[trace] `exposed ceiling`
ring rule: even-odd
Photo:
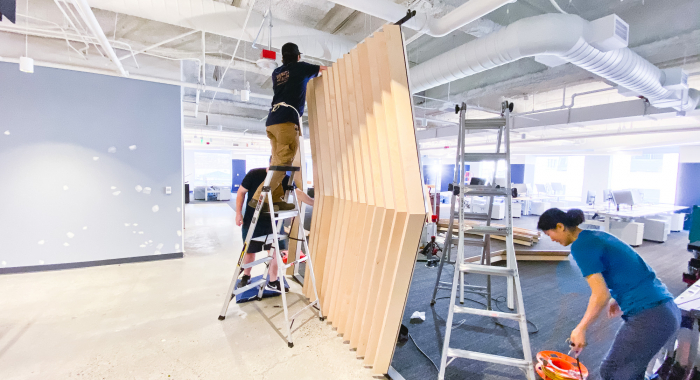
[[[286,38],[300,38],[304,36],[278,36],[276,30],[291,30],[285,24],[333,37],[338,45],[358,43],[382,26],[385,21],[325,0],[169,0],[165,2],[186,2],[192,6],[207,2],[226,10],[222,15],[237,14],[234,25],[220,32],[202,32],[202,23],[177,21],[160,14],[145,12],[146,3],[98,0],[88,0],[100,26],[130,76],[171,83],[184,82],[183,99],[185,127],[203,134],[206,130],[264,135],[264,122],[272,93],[268,70],[254,64],[261,52],[252,46],[264,13],[270,8],[273,18],[273,47]],[[515,101],[517,114],[572,104],[572,94],[611,87],[609,83],[571,64],[550,68],[529,57],[428,90],[414,97],[418,130],[453,126],[457,118],[451,110],[455,103],[464,101],[471,107],[469,117],[480,118],[495,116],[485,111],[499,108],[503,99]],[[696,0],[557,0],[564,10],[590,21],[614,13],[630,24],[629,48],[660,68],[681,67],[692,74],[700,71],[700,2]],[[118,76],[115,64],[107,59],[95,36],[71,14],[71,0],[18,0],[16,26],[5,19],[0,23],[0,58],[14,62],[26,53],[40,65],[75,68]],[[444,37],[435,38],[406,29],[408,63],[413,66],[523,18],[557,12],[549,0],[520,0],[507,5]],[[570,144],[589,151],[617,148],[614,137],[580,137],[628,128],[677,128],[679,123],[688,128],[700,128],[700,117],[693,113],[681,122],[662,120],[649,127],[638,121],[625,127],[610,123],[570,124],[517,131],[539,137],[540,141],[514,143],[514,149],[527,152],[572,150]],[[466,2],[461,0],[411,0],[395,2],[440,17]],[[575,107],[630,100],[609,91],[577,97]],[[622,143],[646,139],[647,143],[635,143],[634,148],[660,141],[658,134],[639,132],[634,139],[617,137]],[[690,137],[696,137],[697,131],[680,131],[664,137],[663,144],[679,143]],[[427,140],[422,146],[427,154],[432,150],[454,144],[453,138]],[[253,22],[245,27],[239,22],[252,5]],[[327,56],[304,56],[306,60],[322,64],[331,63]],[[245,88],[246,81],[250,84],[251,99],[242,102],[239,91]],[[490,136],[474,136],[467,140],[474,145],[489,141]],[[263,29],[259,43],[267,44],[267,31]],[[694,75],[690,82],[700,88],[700,76]],[[202,60],[206,61],[203,80],[200,74]],[[214,79],[215,70],[220,80]]]

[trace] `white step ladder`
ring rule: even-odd
[[[322,315],[320,301],[318,296],[312,262],[307,240],[303,231],[299,234],[306,256],[285,264],[280,254],[279,239],[289,239],[289,235],[279,235],[278,233],[285,220],[290,218],[299,217],[299,225],[304,226],[304,215],[300,211],[299,201],[294,190],[288,191],[293,199],[294,209],[286,211],[274,211],[272,194],[270,183],[273,173],[277,171],[285,172],[289,171],[294,172],[300,170],[300,167],[286,166],[271,166],[264,181],[262,191],[258,200],[254,215],[239,259],[218,320],[224,320],[229,304],[237,295],[245,292],[250,289],[258,288],[258,299],[261,299],[266,285],[268,272],[268,263],[272,260],[277,260],[281,295],[287,331],[288,346],[293,348],[292,331],[292,326],[296,317],[310,307],[317,309],[319,317],[322,321],[326,319]],[[300,264],[305,262],[309,267],[309,271],[315,296],[315,300],[290,317],[288,312],[284,280],[286,271],[291,266]],[[247,264],[242,264],[243,259],[252,241],[258,241],[265,245],[272,244],[274,251],[274,257],[269,256],[259,259]],[[236,288],[241,270],[264,264],[265,268],[262,279],[251,283],[241,288]],[[271,219],[272,229],[271,235],[252,238],[265,201],[268,205],[271,212],[266,212]],[[293,174],[289,180],[288,188],[292,188]]]
[[[513,241],[512,213],[511,207],[510,138],[510,113],[513,103],[504,102],[502,106],[502,118],[481,120],[465,120],[466,107],[465,103],[455,109],[460,112],[460,122],[455,170],[455,180],[449,189],[453,191],[449,224],[445,239],[445,245],[432,298],[431,305],[435,304],[438,289],[451,289],[451,294],[438,379],[444,380],[446,367],[456,358],[463,358],[517,367],[523,370],[529,380],[535,380],[534,367],[524,306]],[[523,359],[509,357],[459,349],[450,346],[453,319],[455,312],[518,321],[524,355]],[[496,163],[501,160],[506,161],[506,187],[500,187],[495,185],[497,163],[495,166],[491,185],[464,185],[465,162],[492,161]],[[498,130],[496,152],[492,153],[465,153],[464,141],[467,130],[490,130]],[[491,276],[507,277],[508,308],[515,309],[515,313],[496,311],[491,308]],[[490,235],[497,235],[506,237],[506,249],[507,263],[505,267],[491,266]],[[487,309],[480,309],[455,305],[458,287],[460,291],[460,303],[464,303],[464,292],[484,295],[487,299]],[[464,212],[464,199],[468,196],[489,196],[488,213]],[[505,227],[490,226],[494,197],[503,197],[506,209]],[[481,247],[482,251],[479,263],[465,262],[465,246],[474,246]],[[487,275],[487,287],[465,284],[465,274]],[[455,265],[454,275],[451,283],[440,281],[443,267],[446,262]],[[465,238],[465,232],[483,234],[483,239]],[[484,225],[465,225],[465,219],[485,221]],[[452,244],[457,244],[457,256],[454,262],[450,261]],[[458,238],[453,238],[454,219],[458,220]],[[504,139],[504,151],[501,153],[501,143]]]

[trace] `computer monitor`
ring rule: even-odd
[[[502,187],[500,188],[505,188],[507,184],[506,178],[496,178],[495,181],[495,185]]]
[[[486,184],[486,180],[481,178],[473,177],[472,177],[470,181],[470,185],[484,185]]]
[[[612,191],[607,189],[603,191],[603,201],[605,201],[605,202],[613,200],[612,193]]]
[[[621,204],[628,204],[631,208],[634,204],[634,198],[631,190],[618,190],[616,191],[612,191],[612,196],[614,201],[617,206],[618,211]]]
[[[514,184],[512,187],[517,189],[518,196],[524,196],[528,194],[528,187],[524,184]]]
[[[594,205],[595,203],[595,199],[596,195],[595,191],[587,191],[587,198],[586,203],[589,205]]]
[[[565,191],[564,186],[560,183],[550,183],[551,187],[554,194],[555,195],[563,195]]]
[[[547,194],[546,188],[544,184],[537,184],[535,185],[537,190],[538,194]]]

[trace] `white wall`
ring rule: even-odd
[[[16,64],[0,63],[0,118],[0,177],[3,181],[0,191],[0,245],[0,273],[12,268],[125,259],[179,253],[183,251],[181,210],[183,206],[180,87],[101,75],[38,67],[33,74],[20,73]],[[136,186],[152,188],[151,194],[136,191]],[[165,186],[172,187],[172,195],[165,195]]]
[[[582,194],[582,202],[586,202],[588,191],[594,191],[596,198],[596,204],[601,204],[604,202],[603,197],[603,191],[610,188],[610,182],[611,156],[607,155],[590,155],[586,157],[585,155]]]
[[[687,146],[681,146],[679,152],[679,163],[700,163],[700,145],[691,145]]]

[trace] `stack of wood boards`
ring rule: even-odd
[[[531,246],[539,241],[540,232],[523,228],[513,227],[513,233],[514,244],[529,246]],[[440,231],[446,231],[449,226],[449,219],[440,219],[438,222],[438,227]],[[483,225],[483,222],[464,220],[465,226],[474,226]],[[504,236],[491,235],[491,239],[505,240]],[[453,234],[457,234],[458,228],[457,222],[453,224]],[[469,230],[465,230],[465,233],[474,235],[483,236],[483,234],[475,233],[470,233]],[[492,223],[491,226],[498,227],[504,227],[506,226]]]
[[[516,250],[515,252],[517,261],[567,261],[570,251],[560,250],[543,251],[535,250]],[[501,250],[497,251],[491,252],[491,264],[495,263],[499,261],[506,261],[507,258],[505,250]],[[477,255],[465,259],[466,262],[478,262],[481,260],[481,256]]]
[[[355,352],[378,375],[388,373],[408,293],[421,233],[427,214],[420,171],[403,42],[399,26],[388,25],[340,59],[319,77],[309,82],[307,89],[310,135],[315,187],[315,203],[311,226],[310,250],[323,314]],[[305,281],[304,294],[313,302],[314,294],[309,281]]]

